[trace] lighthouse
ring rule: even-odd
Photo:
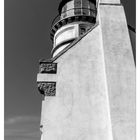
[[[89,30],[96,22],[96,16],[97,12],[96,7],[96,0],[62,0],[60,4],[58,9],[59,13],[60,16],[58,21],[55,22],[52,28],[51,35],[51,37],[53,41],[53,49],[52,51],[53,57],[55,56],[65,48],[73,42],[73,41],[81,36]]]
[[[37,75],[37,83],[39,92],[43,95],[41,114],[40,128],[41,132],[41,140],[135,140],[135,66],[131,43],[128,31],[127,23],[123,7],[120,0],[62,0],[58,7],[58,11],[59,15],[54,19],[51,30],[50,35],[52,42],[52,58],[40,60],[39,65],[39,72]]]

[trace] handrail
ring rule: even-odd
[[[85,8],[83,7],[83,8],[72,8],[68,10],[61,13],[62,14],[68,12],[68,11],[74,10],[74,9],[85,9],[93,12],[93,13],[96,13],[97,12],[97,10],[94,10],[90,8]],[[59,14],[53,20],[51,25],[51,29],[55,23],[60,20],[61,15]],[[82,14],[81,14],[82,15]],[[59,19],[58,18],[59,18]],[[58,20],[57,19],[58,19]]]

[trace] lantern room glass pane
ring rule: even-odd
[[[77,8],[81,8],[81,4],[82,0],[75,0],[74,3],[74,7]]]
[[[81,9],[75,9],[74,12],[75,15],[81,15]]]
[[[82,9],[82,14],[85,15],[89,16],[90,12],[88,9]]]
[[[74,7],[74,1],[71,1],[66,4],[67,6],[67,10],[73,9]]]
[[[82,0],[82,8],[88,8],[89,6],[89,1],[87,0]]]
[[[89,5],[90,9],[91,9],[95,10],[96,6],[94,3],[90,2],[89,3],[90,7]]]
[[[66,17],[67,16],[66,12],[67,8],[67,5],[66,5],[62,8],[61,19],[62,19]]]

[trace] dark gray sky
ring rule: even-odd
[[[52,46],[51,41],[49,36],[50,32],[51,23],[54,17],[58,14],[57,9],[60,0],[5,0],[5,140],[36,140],[40,139],[39,126],[41,107],[41,102],[42,98],[37,89],[36,78],[38,71],[38,63],[39,59],[44,58],[50,58],[50,53]],[[135,27],[135,0],[122,0],[122,3],[124,6],[127,18],[128,24]]]

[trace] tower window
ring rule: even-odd
[[[86,29],[82,27],[81,29],[80,27],[80,35],[83,35],[86,31]]]

